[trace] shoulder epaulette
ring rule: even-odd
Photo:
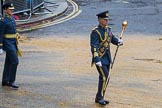
[[[109,29],[111,29],[113,27],[107,26],[105,26]]]
[[[97,26],[92,29],[92,30],[96,30],[98,27]]]
[[[106,26],[109,31],[111,31],[111,28],[113,27],[107,26]]]
[[[0,21],[3,21],[5,19],[2,17],[0,17]]]
[[[109,26],[107,27],[111,28],[113,27]]]
[[[106,39],[107,38],[102,39],[101,33],[99,32],[98,27],[99,26],[95,27],[92,29],[92,30],[97,33],[101,41],[105,41]]]

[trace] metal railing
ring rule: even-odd
[[[1,9],[0,12],[1,17],[3,15],[2,8],[3,3],[11,2],[13,3],[15,8],[13,13],[14,15],[18,15],[18,14],[26,17],[18,19],[15,20],[18,21],[28,21],[31,17],[33,13],[38,9],[36,8],[43,7],[44,5],[44,0],[1,0],[0,5],[1,3],[0,8]]]

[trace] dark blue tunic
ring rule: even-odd
[[[5,16],[3,20],[0,21],[0,48],[3,48],[3,50],[8,51],[15,51],[17,50],[16,39],[17,38],[13,37],[6,38],[5,35],[15,35],[16,33],[16,24],[14,19],[11,15],[11,17]]]
[[[92,55],[92,63],[95,63],[101,61],[103,65],[104,64],[108,64],[107,65],[111,63],[112,59],[111,61],[110,47],[110,43],[117,45],[118,43],[118,38],[117,38],[112,34],[111,29],[111,28],[107,26],[104,28],[103,29],[100,25],[97,27],[95,27],[92,31],[90,38],[90,42]],[[102,50],[102,47],[104,51],[105,50],[103,55],[100,56],[100,52],[101,54],[103,53],[99,51],[101,47]],[[102,43],[104,43],[105,41],[105,45],[102,45]],[[104,46],[105,48],[105,49],[103,48]]]

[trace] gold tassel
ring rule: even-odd
[[[17,37],[16,35],[17,47],[17,55],[20,57],[22,57],[22,51],[18,48],[19,40],[20,36],[19,33],[16,33]]]
[[[22,52],[18,47],[17,49],[17,55],[20,57],[22,57]]]

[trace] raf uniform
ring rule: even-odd
[[[6,55],[4,67],[2,81],[2,86],[9,86],[15,89],[18,89],[18,86],[14,83],[16,78],[16,74],[17,68],[19,62],[17,52],[17,41],[16,24],[14,18],[12,15],[9,15],[5,13],[5,15],[3,19],[3,20],[0,21],[0,50],[3,51],[3,50],[6,51]],[[13,10],[14,8],[12,3],[8,3],[4,4],[2,8],[4,9],[2,10],[6,10],[8,9]]]
[[[101,105],[105,105],[109,103],[109,101],[105,100],[104,101],[104,97],[106,89],[108,82],[109,71],[111,62],[112,62],[110,51],[110,43],[115,44],[113,45],[118,45],[119,41],[119,39],[113,35],[111,31],[111,27],[107,26],[103,27],[99,24],[97,27],[93,28],[93,29],[90,35],[90,41],[92,56],[92,65],[95,64],[99,74],[98,90],[96,95],[95,102],[101,104]],[[107,19],[108,21],[109,15],[108,11],[107,11],[97,14],[98,18],[100,18]],[[97,63],[99,63],[102,65],[97,65]]]

